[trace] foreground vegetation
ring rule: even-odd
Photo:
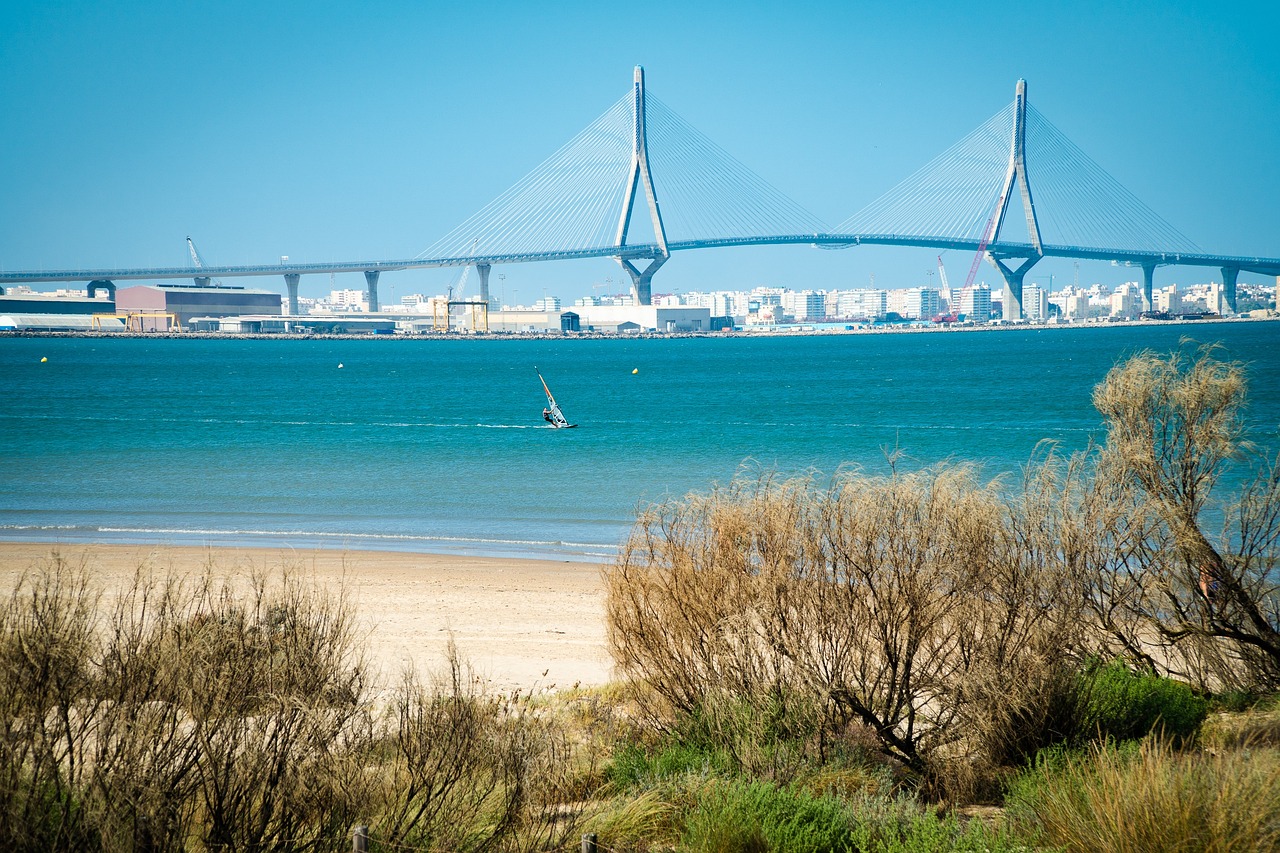
[[[624,682],[606,689],[544,695],[488,696],[454,654],[436,680],[408,673],[393,690],[374,689],[346,601],[288,569],[247,582],[145,575],[111,600],[56,554],[22,578],[0,609],[0,843],[13,850],[346,850],[364,825],[370,850],[547,851],[577,848],[584,833],[608,851],[1280,850],[1280,482],[1274,462],[1252,455],[1243,433],[1244,369],[1201,350],[1135,356],[1111,371],[1094,394],[1108,429],[1105,444],[1067,459],[1046,452],[1016,484],[988,481],[963,464],[878,477],[846,472],[827,482],[762,476],[645,510],[606,580],[609,643]],[[1229,501],[1216,499],[1225,476],[1242,483]]]

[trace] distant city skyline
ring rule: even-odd
[[[834,225],[913,172],[1009,102],[1016,78],[1028,79],[1031,103],[1123,185],[1207,251],[1280,256],[1273,200],[1280,194],[1280,63],[1261,4],[1150,3],[1027,8],[1004,2],[976,10],[940,4],[799,4],[786,12],[767,4],[647,5],[638,19],[630,7],[570,3],[550,12],[509,4],[377,4],[359,9],[232,2],[197,11],[147,3],[13,3],[0,8],[0,109],[7,118],[0,145],[0,268],[186,266],[188,234],[211,264],[399,259],[418,254],[537,165],[628,90],[632,65],[645,65],[653,93],[738,160],[817,216]],[[798,290],[855,288],[936,286],[936,251],[863,247],[839,252],[784,246],[677,253],[654,279],[654,293],[782,287]],[[565,300],[628,288],[625,273],[611,260],[497,266],[489,283],[495,297],[530,303],[545,293]],[[388,272],[378,285],[384,301],[409,292],[441,292],[458,281],[461,269]],[[1026,280],[1058,291],[1076,276],[1070,260],[1044,259]],[[1081,285],[1141,280],[1141,270],[1091,262],[1080,264]],[[1219,280],[1216,269],[1158,269],[1156,287]],[[963,282],[973,255],[943,253],[953,287]],[[313,298],[332,289],[329,276],[305,276],[301,293]],[[283,280],[264,278],[237,282],[284,292]],[[338,277],[336,287],[363,288],[359,273]],[[984,264],[978,278],[997,288],[1000,276]]]

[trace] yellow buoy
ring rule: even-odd
[[[638,374],[638,368],[634,368],[632,372],[633,375]]]
[[[47,362],[47,357],[42,357],[40,360],[41,363],[43,363]]]

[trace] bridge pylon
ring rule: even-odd
[[[616,259],[632,279],[632,293],[639,305],[651,305],[651,278],[669,256],[665,230],[649,164],[645,115],[646,100],[644,71],[642,66],[636,66],[634,72],[633,97],[633,126],[631,162],[627,184],[627,199],[620,214],[615,243],[618,249],[625,247],[635,205],[637,190],[643,186],[657,246],[660,254],[643,271],[629,260],[619,255]]]
[[[989,252],[986,257],[1001,273],[1005,281],[1003,316],[1004,320],[1018,320],[1022,318],[1022,287],[1025,274],[1043,255],[1040,231],[1026,165],[1027,85],[1025,79],[1018,79],[1015,89],[1014,119],[1008,166],[997,205],[989,241],[992,245],[998,242],[1016,180],[1022,202],[1032,252],[1029,256]],[[1002,261],[1012,257],[1025,257],[1023,263],[1013,269]]]

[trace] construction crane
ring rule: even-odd
[[[195,269],[204,269],[205,265],[191,237],[189,235],[186,240]],[[222,285],[221,280],[211,280],[209,276],[198,276],[194,278],[196,286],[207,287],[211,285],[221,287]]]
[[[998,211],[1003,208],[1004,194],[1002,193],[1000,201],[985,225],[980,243],[971,265],[964,287],[967,289],[971,287],[975,279],[977,271],[991,238],[993,227]]]

